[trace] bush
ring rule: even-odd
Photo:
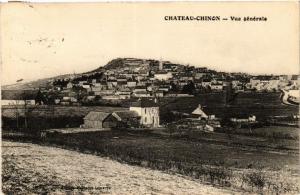
[[[265,187],[267,182],[267,178],[264,172],[260,171],[256,172],[252,172],[243,175],[242,180],[243,184],[247,184],[247,185],[252,187],[252,192],[254,187],[255,188],[260,191],[262,191],[264,187]]]

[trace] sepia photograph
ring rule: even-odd
[[[299,131],[300,75],[300,46],[299,1],[243,1],[155,2],[134,2],[107,2],[73,3],[9,2],[0,4],[1,118],[1,194],[137,194],[211,195],[234,194],[300,194]]]

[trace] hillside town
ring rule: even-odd
[[[49,85],[33,89],[44,94],[43,104],[58,105],[84,105],[91,104],[96,105],[102,102],[116,102],[133,98],[150,98],[173,97],[187,97],[196,95],[200,93],[221,92],[227,90],[233,90],[233,92],[255,91],[258,92],[274,92],[282,90],[288,91],[299,90],[299,75],[260,75],[254,76],[243,73],[233,73],[219,72],[203,67],[187,66],[179,64],[175,64],[168,61],[148,60],[129,58],[118,58],[110,62],[105,66],[91,72],[76,75],[61,79],[49,79]],[[9,104],[8,98],[4,95],[2,105]],[[291,101],[299,101],[298,97],[290,97]]]

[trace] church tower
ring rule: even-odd
[[[163,68],[163,63],[161,58],[159,61],[159,70],[161,71]]]

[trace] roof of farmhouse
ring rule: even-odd
[[[96,111],[92,111],[88,113],[84,118],[85,120],[98,121],[102,121],[107,118],[110,114],[111,113]]]

